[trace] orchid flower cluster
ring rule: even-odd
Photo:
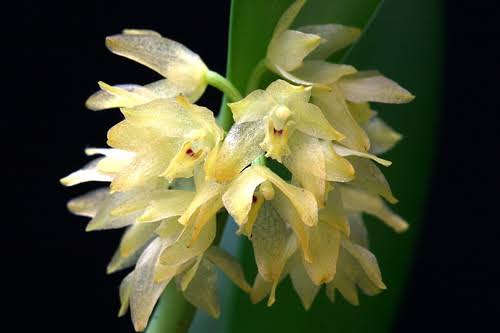
[[[81,169],[62,179],[64,185],[70,186],[89,181],[110,182],[109,186],[100,188],[70,201],[67,206],[75,214],[90,217],[87,231],[126,228],[119,246],[108,267],[108,273],[134,266],[120,285],[121,316],[130,308],[135,330],[144,330],[158,298],[169,283],[175,283],[188,302],[217,318],[220,312],[216,293],[217,267],[223,272],[256,303],[267,297],[269,307],[275,302],[277,285],[288,275],[306,310],[310,307],[322,285],[326,285],[327,296],[333,301],[336,290],[354,305],[358,304],[358,288],[368,295],[375,295],[385,288],[375,256],[368,249],[368,237],[362,215],[366,213],[377,217],[397,232],[405,231],[408,224],[385,204],[397,202],[378,165],[388,166],[392,163],[377,156],[392,148],[402,136],[386,124],[371,108],[369,102],[404,103],[414,99],[410,93],[378,72],[357,70],[349,65],[331,63],[324,59],[356,41],[360,34],[358,29],[337,24],[313,25],[291,30],[290,26],[305,2],[298,0],[289,7],[278,22],[261,65],[281,77],[265,88],[253,90],[243,99],[231,85],[229,108],[235,123],[222,129],[211,110],[195,104],[208,85],[221,86],[213,82],[221,77],[209,70],[200,57],[184,46],[151,30],[125,30],[120,34],[106,38],[106,46],[114,53],[141,63],[162,75],[164,79],[145,85],[130,84],[114,86],[99,82],[100,90],[88,99],[86,105],[92,110],[119,108],[125,118],[108,131],[108,148],[88,148],[85,153],[97,157]],[[215,243],[222,225],[216,220],[228,212],[238,226],[237,234],[248,237],[253,246],[258,273],[251,286],[237,260]],[[277,175],[276,162],[285,167],[289,177]]]

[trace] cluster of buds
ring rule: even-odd
[[[267,297],[268,306],[275,302],[276,286],[288,275],[305,308],[309,308],[322,285],[326,284],[326,293],[333,302],[336,289],[352,304],[358,304],[358,288],[368,295],[375,295],[385,288],[376,258],[368,249],[368,237],[361,214],[374,215],[399,233],[407,228],[407,223],[389,209],[385,202],[393,203],[397,201],[377,164],[388,166],[392,163],[376,156],[393,147],[402,137],[371,110],[369,102],[402,103],[411,101],[413,96],[394,82],[373,71],[358,71],[352,66],[327,62],[326,58],[353,43],[361,35],[358,29],[335,24],[305,26],[296,30],[288,29],[305,2],[298,0],[289,7],[278,22],[262,63],[281,78],[273,82],[264,90],[253,90],[245,98],[234,97],[229,106],[235,123],[229,128],[221,128],[210,109],[194,104],[203,93],[213,75],[198,55],[178,43],[150,30],[128,30],[106,39],[106,45],[114,53],[136,61],[161,74],[164,79],[145,85],[130,84],[113,86],[100,82],[100,90],[87,100],[87,107],[93,110],[119,108],[125,118],[109,130],[107,143],[112,148],[88,148],[86,154],[99,156],[84,167],[62,179],[62,183],[69,186],[88,181],[110,182],[109,186],[95,190],[70,201],[68,207],[73,213],[91,218],[86,230],[98,230],[127,227],[122,240],[108,267],[110,273],[130,267],[135,267],[124,279],[120,287],[121,315],[130,307],[135,328],[138,332],[145,328],[158,298],[169,283],[174,283],[189,302],[217,318],[220,312],[216,292],[216,266],[257,303]],[[217,214],[229,213],[239,227],[237,233],[249,238],[252,243],[258,272],[251,287],[238,261],[214,242],[218,233]],[[285,172],[278,175],[276,166],[280,164]],[[268,168],[266,161],[275,160]]]

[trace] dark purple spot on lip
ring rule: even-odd
[[[273,131],[275,135],[282,135],[283,133],[283,129],[279,130],[278,130],[274,128],[273,127]]]
[[[191,148],[190,148],[186,150],[186,154],[191,157],[193,157],[195,153],[194,152]]]
[[[258,202],[257,201],[258,199],[257,198],[254,194],[252,198],[252,203]]]

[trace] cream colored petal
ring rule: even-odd
[[[326,207],[319,212],[319,219],[322,223],[326,223],[335,228],[345,235],[345,236],[349,236],[351,232],[349,222],[345,214],[340,190],[336,186],[333,190],[328,193],[328,197]]]
[[[88,217],[92,218],[96,216],[103,202],[109,194],[108,188],[102,188],[95,190],[91,191],[85,194],[72,199],[68,202],[67,207],[69,211],[76,215]]]
[[[203,260],[203,256],[198,256],[200,257],[195,258],[195,262],[190,268],[185,270],[182,276],[179,276],[176,280],[178,286],[180,290],[184,292],[188,287],[191,282],[195,276],[197,272],[201,262]]]
[[[367,230],[361,213],[355,213],[353,214],[349,214],[348,218],[348,222],[350,227],[351,232],[348,238],[353,242],[363,247],[368,249],[369,247],[368,230]]]
[[[361,34],[361,30],[357,28],[336,24],[325,24],[323,25],[310,25],[299,28],[298,30],[308,33],[315,34],[321,37],[324,41],[310,54],[309,58],[316,59],[326,59],[332,54],[354,43],[358,39]]]
[[[325,170],[326,174],[326,179],[330,181],[341,182],[348,182],[352,180],[355,176],[355,170],[351,163],[346,159],[338,155],[335,150],[332,142],[326,141],[320,141],[322,148],[322,152],[324,156],[326,168]]]
[[[220,315],[220,310],[217,298],[217,275],[213,264],[207,260],[202,260],[195,275],[184,292],[182,293],[190,303],[206,312],[214,318],[218,318]]]
[[[396,104],[407,103],[413,100],[414,96],[395,82],[385,77],[377,71],[363,71],[352,75],[343,77],[338,83],[341,90],[347,100],[358,103],[363,102],[395,103]]]
[[[152,200],[144,212],[137,220],[139,222],[151,222],[160,220],[175,216],[179,216],[184,213],[192,201],[195,195],[195,192],[178,190],[170,190],[168,196]]]
[[[266,281],[259,273],[257,273],[252,289],[250,293],[250,299],[253,304],[255,304],[259,302],[267,296],[271,291],[274,283]]]
[[[346,103],[351,114],[358,124],[365,126],[368,121],[377,115],[377,112],[372,110],[370,107],[370,104],[366,102],[362,103],[355,103],[349,102],[347,101]],[[365,130],[366,131],[366,127],[363,127]]]
[[[368,137],[362,128],[358,124],[352,116],[340,91],[333,85],[330,91],[314,89],[311,101],[322,110],[326,118],[334,128],[344,135],[344,137],[341,141],[341,143],[347,146],[360,151],[368,151],[370,144]]]
[[[276,105],[276,103],[269,93],[264,90],[255,90],[241,100],[237,102],[228,104],[232,112],[235,123],[241,123],[245,122],[262,120]]]
[[[258,173],[258,174],[266,178],[281,191],[293,205],[304,224],[311,226],[317,224],[317,204],[313,194],[311,192],[287,183],[277,175],[267,168],[262,166],[253,166]]]
[[[382,282],[382,278],[376,257],[368,250],[356,244],[352,243],[346,239],[342,239],[342,247],[354,258],[355,258],[368,277],[378,288],[382,289],[386,289],[386,285]]]
[[[346,186],[342,186],[341,190],[343,203],[346,210],[354,212],[364,212],[376,216],[386,224],[397,232],[404,232],[408,227],[408,223],[388,208],[380,197],[352,187]]]
[[[303,59],[321,43],[321,37],[313,34],[308,34],[294,30],[287,30],[272,39],[269,45],[266,56],[268,61],[273,65],[278,66],[286,71],[292,71],[300,67],[303,63]]]
[[[197,189],[196,193],[193,199],[182,215],[179,219],[179,223],[186,225],[192,217],[199,209],[203,205],[213,199],[217,196],[220,196],[224,188],[223,186],[215,182],[206,182],[201,188]]]
[[[309,233],[310,237],[310,244],[311,262],[304,262],[304,266],[311,280],[317,285],[330,282],[334,277],[336,272],[337,262],[340,246],[340,231],[336,228],[332,227],[328,222],[320,221],[317,225],[311,228]]]
[[[133,279],[133,273],[135,272],[130,272],[122,281],[119,288],[120,303],[121,303],[118,315],[120,317],[124,316],[128,310],[129,306],[129,302],[131,291],[131,286]]]
[[[385,167],[389,166],[393,163],[392,162],[378,157],[372,154],[354,150],[341,145],[335,144],[334,143],[334,148],[337,154],[343,157],[354,156],[356,156],[364,158],[371,159],[382,165],[387,166]]]
[[[200,232],[198,237],[195,242],[192,242],[194,227],[196,226],[192,223],[188,224],[174,243],[167,247],[162,253],[160,257],[160,262],[162,265],[173,266],[179,265],[189,260],[202,254],[211,244],[215,237],[216,225],[214,216],[209,222],[205,224]]]
[[[293,85],[283,80],[276,80],[269,85],[266,90],[272,97],[277,103],[288,107],[295,102],[308,102],[311,96],[311,88],[302,86]]]
[[[333,303],[333,298],[334,290],[337,289],[348,302],[355,306],[359,305],[359,301],[357,289],[355,283],[350,280],[341,270],[336,275],[333,281],[327,284],[327,294]]]
[[[194,53],[183,45],[170,39],[151,34],[123,34],[111,36],[106,38],[106,46],[114,53],[138,62],[154,70],[159,73],[179,87],[186,95],[196,99],[204,90],[206,86],[205,75],[208,69],[198,55]]]
[[[273,32],[273,38],[279,35],[289,28],[292,23],[300,11],[304,4],[305,4],[306,0],[296,0],[284,11],[277,23]]]
[[[188,244],[190,248],[194,242],[196,242],[202,231],[207,223],[211,223],[212,221],[216,219],[216,215],[219,210],[224,207],[220,195],[218,195],[206,203],[200,208],[199,212],[192,222],[187,223],[193,223],[194,226],[192,231],[191,240]]]
[[[248,165],[259,156],[264,153],[263,149],[258,145],[263,141],[265,136],[264,123],[260,121],[237,124],[233,125],[226,137],[220,149],[215,166],[215,176],[218,181],[228,181],[234,178]]]
[[[76,171],[59,180],[65,186],[73,186],[85,182],[93,181],[104,182],[109,182],[113,180],[113,175],[100,172],[97,168],[97,166],[102,159],[103,158],[99,158],[92,161],[87,164],[81,169]]]
[[[328,85],[337,81],[343,76],[352,74],[356,73],[356,69],[352,66],[348,65],[332,63],[320,60],[305,60],[303,65],[292,72],[293,75],[298,77],[305,81],[310,82],[318,83]]]
[[[201,162],[205,157],[207,153],[207,149],[196,149],[193,144],[193,141],[186,141],[180,148],[178,152],[174,156],[166,169],[159,175],[171,182],[177,178],[189,178],[193,176],[193,171],[197,164]]]
[[[343,139],[344,135],[333,128],[323,114],[320,108],[313,104],[304,102],[296,102],[290,105],[293,116],[292,116],[296,123],[296,128],[306,134],[315,137],[327,140],[334,140],[339,141]]]
[[[306,310],[309,310],[320,288],[319,286],[315,285],[308,275],[301,262],[300,255],[296,254],[290,259],[290,272],[289,272],[293,286],[295,290],[299,296],[303,305]]]
[[[139,259],[133,274],[133,278],[131,282],[130,307],[135,331],[142,331],[146,328],[149,318],[158,299],[166,286],[168,282],[156,283],[153,278],[155,268],[163,246],[161,239],[157,238],[147,247]]]
[[[156,97],[154,93],[142,86],[134,84],[123,84],[111,86],[101,81],[98,83],[101,89],[92,95],[86,100],[85,105],[87,108],[93,111],[99,111],[113,108],[130,107],[149,102]]]
[[[257,173],[254,168],[247,168],[233,181],[222,197],[223,203],[228,212],[234,219],[237,224],[240,226],[248,222],[248,216],[253,204],[255,189],[267,179]]]
[[[295,238],[273,206],[269,203],[265,203],[262,208],[258,217],[253,227],[253,233],[252,242],[255,258],[260,275],[266,280],[273,283],[270,297],[268,301],[268,306],[272,305],[275,300],[275,290],[280,278],[286,262],[296,249],[296,243]]]
[[[250,292],[251,288],[247,281],[246,281],[244,273],[240,263],[232,256],[227,252],[220,247],[212,246],[207,251],[205,255],[207,259],[214,263],[218,267],[239,287],[246,292]]]
[[[147,242],[143,248],[141,248],[128,257],[122,257],[119,252],[119,250],[116,250],[112,258],[108,264],[106,268],[106,274],[112,274],[119,271],[135,266],[136,263],[143,251],[149,243]]]
[[[107,133],[107,144],[112,147],[127,151],[134,152],[144,150],[148,143],[155,142],[158,138],[158,133],[151,128],[141,126],[131,123],[130,121],[124,120],[113,126]]]
[[[130,35],[150,35],[154,36],[161,37],[161,34],[153,30],[143,29],[123,29],[122,32],[123,34]]]
[[[276,160],[281,163],[283,157],[290,154],[290,150],[288,145],[288,141],[290,137],[295,131],[295,121],[288,121],[280,128],[275,121],[274,117],[264,117],[265,129],[265,135],[264,140],[260,143],[260,147],[266,152],[265,156],[272,158]]]
[[[401,134],[397,132],[389,126],[381,119],[379,117],[375,117],[365,124],[364,128],[370,139],[371,145],[370,152],[374,154],[381,154],[393,148],[395,144],[399,142],[402,138]]]
[[[124,168],[131,163],[135,155],[134,153],[123,150],[118,149],[96,148],[86,148],[85,151],[86,155],[90,156],[97,155],[104,155],[105,157],[98,162],[97,167],[98,171],[105,173],[109,173],[114,174],[120,172]]]
[[[326,163],[322,145],[319,140],[308,135],[297,132],[290,138],[289,145],[291,153],[283,158],[283,163],[302,187],[311,192],[315,197],[319,207],[324,207],[325,203],[326,187]]]
[[[116,216],[123,216],[134,212],[141,211],[147,208],[150,203],[154,200],[162,198],[166,196],[171,196],[175,195],[176,191],[170,190],[166,188],[154,188],[156,189],[146,188],[138,192],[134,190],[134,195],[130,197],[130,199],[121,204],[112,210],[111,215]]]
[[[352,163],[356,171],[356,177],[352,182],[348,183],[353,186],[369,192],[376,195],[380,195],[386,199],[389,203],[397,203],[398,201],[393,195],[389,185],[383,174],[377,166],[372,161],[360,157],[352,156],[347,159]]]

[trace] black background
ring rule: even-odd
[[[74,218],[65,209],[66,200],[92,187],[62,188],[56,180],[84,164],[83,147],[103,145],[107,129],[120,118],[117,112],[93,113],[84,109],[84,99],[97,88],[96,81],[115,82],[149,82],[157,77],[154,73],[108,52],[103,45],[103,36],[118,32],[126,25],[132,27],[153,27],[194,49],[216,71],[223,72],[225,67],[229,1],[163,1],[122,2],[74,2],[18,1],[2,5],[1,14],[3,27],[0,48],[2,59],[2,106],[1,114],[3,195],[2,204],[2,276],[8,280],[3,286],[3,306],[8,308],[8,315],[3,315],[3,327],[14,326],[21,332],[34,325],[43,331],[68,332],[99,331],[127,332],[132,330],[129,319],[115,319],[118,306],[117,290],[121,275],[105,276],[105,268],[121,232],[84,233],[85,219]],[[443,109],[431,196],[428,201],[427,218],[410,284],[402,304],[394,332],[462,332],[489,329],[496,331],[500,312],[498,243],[500,238],[497,216],[494,212],[498,199],[498,106],[499,12],[495,1],[450,1],[446,5],[446,52]],[[217,110],[221,95],[210,88],[201,103]]]

